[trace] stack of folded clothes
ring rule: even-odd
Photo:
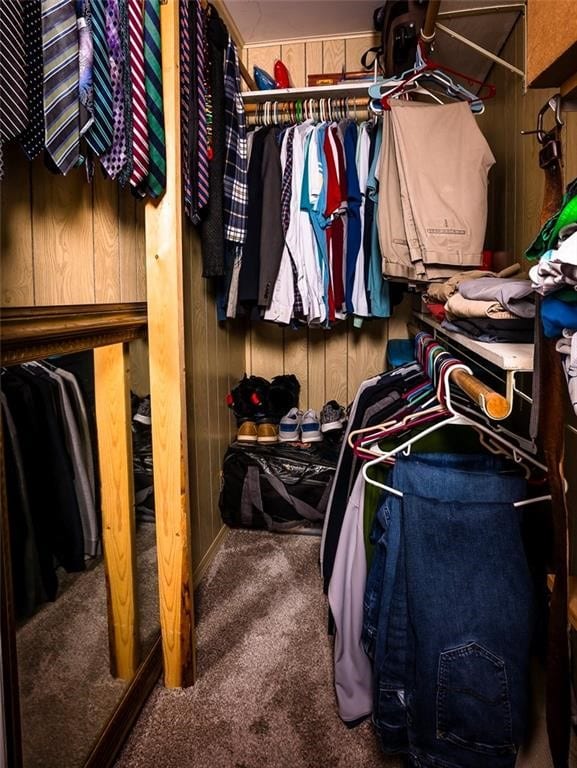
[[[491,272],[467,272],[454,276],[444,284],[431,286],[426,296],[429,302],[443,302],[444,318],[441,325],[448,330],[460,333],[483,342],[502,342],[529,343],[533,341],[535,306],[533,289],[530,281],[521,274],[520,266],[516,264],[496,274]]]
[[[570,398],[577,414],[577,222],[567,225],[559,231],[556,247],[547,249],[543,254],[537,264],[531,268],[529,274],[534,290],[542,296],[540,314],[545,336],[556,339],[556,349],[561,354]],[[577,196],[574,196],[575,206],[573,216],[577,218]]]

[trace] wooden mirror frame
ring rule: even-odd
[[[18,364],[57,354],[67,354],[120,344],[121,352],[127,342],[147,337],[147,310],[145,302],[128,304],[105,304],[56,307],[3,308],[0,317],[0,364],[4,366]],[[1,487],[0,548],[2,558],[0,577],[0,620],[2,636],[2,662],[6,736],[6,752],[9,765],[19,768],[23,765],[16,644],[16,633],[11,576],[9,538],[3,441],[0,427],[0,483]],[[162,650],[159,630],[151,648],[136,669],[115,709],[103,726],[85,761],[84,766],[103,768],[112,765],[142,706],[162,671]],[[110,646],[111,650],[111,669],[118,670],[118,660],[115,656],[114,623],[114,608],[111,604],[110,589],[107,589]]]

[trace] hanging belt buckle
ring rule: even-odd
[[[561,130],[564,124],[561,115],[561,98],[560,94],[554,94],[543,106],[538,113],[537,126],[536,130],[529,131],[523,130],[520,132],[525,135],[530,134],[536,134],[541,147],[539,154],[539,164],[542,169],[547,168],[555,164],[560,164],[562,159],[562,147],[559,139]],[[554,113],[555,125],[550,131],[544,131],[544,120],[545,116],[550,110]]]
[[[545,169],[551,166],[551,165],[560,163],[562,153],[560,141],[555,137],[558,131],[554,130],[545,134],[540,141],[542,146],[539,152],[539,164],[540,168]]]

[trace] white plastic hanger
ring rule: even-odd
[[[451,404],[449,381],[452,372],[461,369],[472,375],[472,370],[463,364],[457,363],[448,366],[444,373],[443,378],[445,396],[439,399],[444,401],[445,406],[450,415],[446,418],[433,424],[417,434],[412,436],[389,451],[385,451],[375,458],[370,460],[363,465],[362,472],[364,479],[370,484],[399,497],[403,496],[402,492],[370,477],[369,470],[373,466],[381,463],[401,452],[409,453],[412,445],[427,435],[432,433],[443,427],[450,425],[463,425],[472,427],[476,430],[487,434],[492,440],[506,449],[508,453],[516,463],[526,462],[547,473],[547,467],[529,454],[514,446],[482,423],[478,423],[469,417],[457,412]],[[548,500],[552,497],[548,495],[514,502],[513,506],[520,507],[543,501]]]

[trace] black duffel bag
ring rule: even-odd
[[[303,526],[321,527],[338,458],[338,449],[327,441],[302,448],[281,444],[269,446],[232,444],[228,449],[223,460],[219,506],[222,519],[228,526],[279,531],[284,531]]]

